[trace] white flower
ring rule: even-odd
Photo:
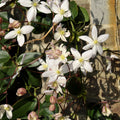
[[[104,116],[108,116],[113,113],[111,111],[108,104],[106,103],[102,108],[102,113]]]
[[[73,61],[73,69],[76,70],[80,67],[81,71],[85,74],[86,74],[86,71],[91,72],[93,71],[93,67],[92,69],[91,65],[88,60],[92,57],[92,51],[91,50],[85,51],[86,52],[82,53],[82,56],[79,52],[79,51],[74,48],[69,49],[71,50],[71,52],[74,57],[75,61]]]
[[[27,18],[29,22],[35,19],[37,14],[37,10],[40,12],[48,14],[51,13],[50,9],[44,4],[39,4],[40,0],[32,0],[34,1],[28,0],[20,0],[18,1],[22,6],[26,7],[30,7],[30,8],[27,12]]]
[[[69,9],[69,1],[67,0],[63,0],[61,4],[61,1],[59,4],[55,4],[53,3],[51,7],[51,10],[56,14],[53,19],[53,23],[58,23],[63,20],[63,17],[70,17],[71,15],[71,11]]]
[[[66,29],[67,28],[62,28],[63,25],[61,23],[57,26],[56,31],[58,32],[55,32],[54,37],[54,39],[58,41],[60,39],[65,42],[67,42],[66,37],[69,37],[70,35],[69,29],[67,32]]]
[[[89,37],[85,35],[78,37],[81,39],[89,43],[83,47],[84,50],[88,50],[88,49],[92,48],[93,56],[94,58],[96,56],[97,50],[99,54],[102,55],[103,51],[102,46],[100,44],[108,39],[109,35],[110,34],[105,34],[101,35],[98,37],[97,29],[96,26],[93,26],[92,29],[92,39]]]
[[[2,104],[4,105],[0,105],[0,118],[1,120],[3,116],[6,111],[6,115],[8,119],[11,119],[12,117],[12,110],[13,110],[12,106],[11,106],[7,104]]]
[[[1,0],[0,7],[0,8],[4,6],[8,0]]]
[[[12,39],[16,37],[17,37],[17,41],[19,46],[22,47],[25,41],[24,33],[25,34],[27,34],[31,32],[34,28],[33,26],[29,25],[24,25],[21,29],[20,27],[18,28],[13,28],[15,29],[6,34],[4,38],[7,39]]]

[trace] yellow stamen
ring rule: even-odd
[[[85,59],[81,58],[80,57],[79,62],[83,62],[84,60]]]
[[[55,72],[59,75],[61,72],[58,70]]]
[[[94,44],[97,44],[99,42],[96,40],[94,40]]]
[[[21,34],[21,31],[19,30],[17,30],[17,34]]]
[[[11,110],[10,109],[10,107],[8,106],[3,108],[7,111]]]
[[[61,35],[64,35],[65,33],[62,29],[60,32]]]
[[[58,85],[56,81],[54,82],[53,83],[53,87],[57,87]]]
[[[62,55],[59,57],[63,60],[66,58],[64,57],[66,56]]]
[[[47,69],[48,65],[47,64],[43,64],[43,68],[46,69]]]
[[[60,11],[61,16],[62,15],[66,12],[62,9]]]
[[[33,3],[33,6],[36,7],[37,7],[37,3]]]

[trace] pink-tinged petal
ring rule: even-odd
[[[5,35],[4,39],[12,39],[16,37],[17,35],[14,29],[13,31],[11,31]]]
[[[53,3],[51,7],[51,9],[53,12],[57,14],[58,12],[59,14],[60,9],[58,5],[54,3]]]
[[[71,11],[70,10],[66,12],[65,11],[64,17],[70,17],[71,15]]]
[[[94,47],[92,49],[92,55],[93,53],[92,57],[94,58],[96,56],[97,52],[97,46],[95,44]]]
[[[79,59],[81,56],[78,50],[77,50],[74,48],[69,49],[71,50],[71,52],[75,59]]]
[[[8,119],[11,119],[13,115],[12,116],[12,111],[10,111],[6,110],[6,115]]]
[[[92,56],[92,50],[87,50],[89,51],[84,51],[86,52],[82,53],[82,58],[85,60],[89,60]]]
[[[86,36],[82,35],[84,36],[79,36],[79,39],[81,39],[89,43],[92,43],[93,41],[91,38],[85,35]]]
[[[33,32],[31,31],[35,28],[34,27],[30,25],[26,25],[22,27],[21,30],[22,34],[27,34],[31,32]]]
[[[37,12],[36,8],[35,7],[31,7],[27,12],[27,18],[29,22],[30,22],[36,18]]]
[[[83,47],[83,50],[87,50],[93,47],[93,43],[92,45],[91,43],[86,45]]]
[[[32,7],[32,1],[30,0],[20,0],[18,1],[20,4],[21,5],[25,7]]]
[[[21,34],[17,36],[18,45],[21,47],[22,47],[25,41],[25,38],[23,34]]]
[[[58,41],[60,39],[60,35],[57,31],[54,35],[54,39]]]
[[[61,9],[65,10],[63,11],[68,11],[69,9],[69,1],[67,0],[63,0],[62,4],[61,5]]]
[[[62,35],[61,34],[61,39],[62,41],[67,42],[66,38]]]
[[[38,5],[37,10],[38,8],[38,12],[39,11],[46,14],[50,14],[51,12],[51,11],[47,6],[43,5]]]
[[[104,54],[103,53],[103,50],[101,46],[100,45],[99,43],[97,46],[97,50],[100,55]]]
[[[93,72],[93,69],[91,65],[88,61],[84,61],[84,69],[85,67],[86,71],[91,72]]]
[[[107,40],[109,36],[109,34],[102,34],[104,35],[100,35],[98,38],[98,42],[102,43],[103,42]]]
[[[68,31],[66,32],[65,33],[65,37],[69,37],[70,36],[70,32]]]
[[[92,32],[91,35],[92,33],[92,38],[95,40],[97,40],[97,29],[95,25],[94,24],[92,28]]]
[[[63,20],[63,16],[59,14],[56,14],[53,19],[53,23],[58,23],[62,21]]]

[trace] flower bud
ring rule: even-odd
[[[51,111],[54,111],[55,109],[55,104],[51,104],[49,107],[50,112]]]
[[[63,103],[65,100],[64,96],[60,96],[62,97],[58,97],[57,102],[59,104]]]
[[[1,24],[3,20],[0,16],[0,24]]]
[[[17,90],[16,95],[18,96],[22,96],[27,93],[25,88],[20,88],[18,89]]]
[[[1,49],[4,50],[6,49],[6,45],[4,45],[4,47],[3,45]]]
[[[56,97],[55,96],[51,96],[50,98],[50,102],[51,104],[55,104],[56,102]]]
[[[14,22],[9,24],[8,28],[18,28],[22,25],[21,24],[19,21],[15,20]]]
[[[0,32],[0,36],[4,36],[5,34],[5,30],[1,30]]]
[[[8,46],[8,49],[11,50],[11,46]]]
[[[37,116],[36,112],[33,111],[29,113],[28,116],[28,120],[38,120],[38,114]]]

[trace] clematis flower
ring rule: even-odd
[[[29,22],[30,22],[35,19],[37,14],[37,10],[40,12],[47,14],[51,13],[51,11],[47,6],[46,4],[42,4],[38,3],[41,1],[39,0],[32,0],[34,1],[28,0],[20,0],[18,1],[22,6],[30,8],[27,12],[27,18]]]
[[[58,41],[60,39],[65,42],[67,42],[66,37],[69,37],[70,35],[69,29],[67,32],[66,29],[67,28],[62,28],[62,24],[61,23],[57,26],[56,31],[58,32],[55,32],[54,37],[54,39]]]
[[[7,0],[1,0],[0,4],[0,8],[3,7],[6,3],[7,2],[9,1]]]
[[[6,115],[8,119],[11,119],[12,117],[12,113],[13,107],[11,105],[7,104],[2,104],[4,105],[0,105],[0,118],[1,120],[3,116],[6,111]]]
[[[84,50],[88,50],[88,49],[92,48],[93,57],[95,57],[97,53],[98,52],[101,56],[103,52],[103,50],[101,44],[102,43],[108,39],[109,35],[110,34],[105,34],[98,36],[98,34],[96,26],[94,25],[92,28],[92,38],[89,37],[85,35],[78,37],[81,39],[87,42],[88,44],[83,47]]]
[[[80,67],[81,71],[85,74],[86,74],[86,71],[91,72],[93,71],[93,67],[92,69],[91,65],[88,60],[92,57],[92,51],[91,50],[85,51],[86,52],[82,53],[82,56],[79,52],[79,51],[74,48],[72,48],[70,49],[72,54],[74,57],[75,61],[73,61],[73,70],[77,71],[76,70]]]
[[[24,25],[21,29],[20,27],[18,28],[13,28],[15,29],[11,31],[5,35],[4,39],[12,39],[16,37],[17,37],[17,41],[19,46],[22,47],[25,41],[24,33],[25,34],[27,34],[31,32],[34,28],[33,26],[29,25]]]
[[[61,4],[61,1],[59,4],[55,4],[53,3],[51,7],[51,10],[56,14],[53,19],[53,23],[58,23],[62,21],[64,17],[70,17],[71,15],[71,11],[69,9],[69,1],[67,0],[63,0]]]

